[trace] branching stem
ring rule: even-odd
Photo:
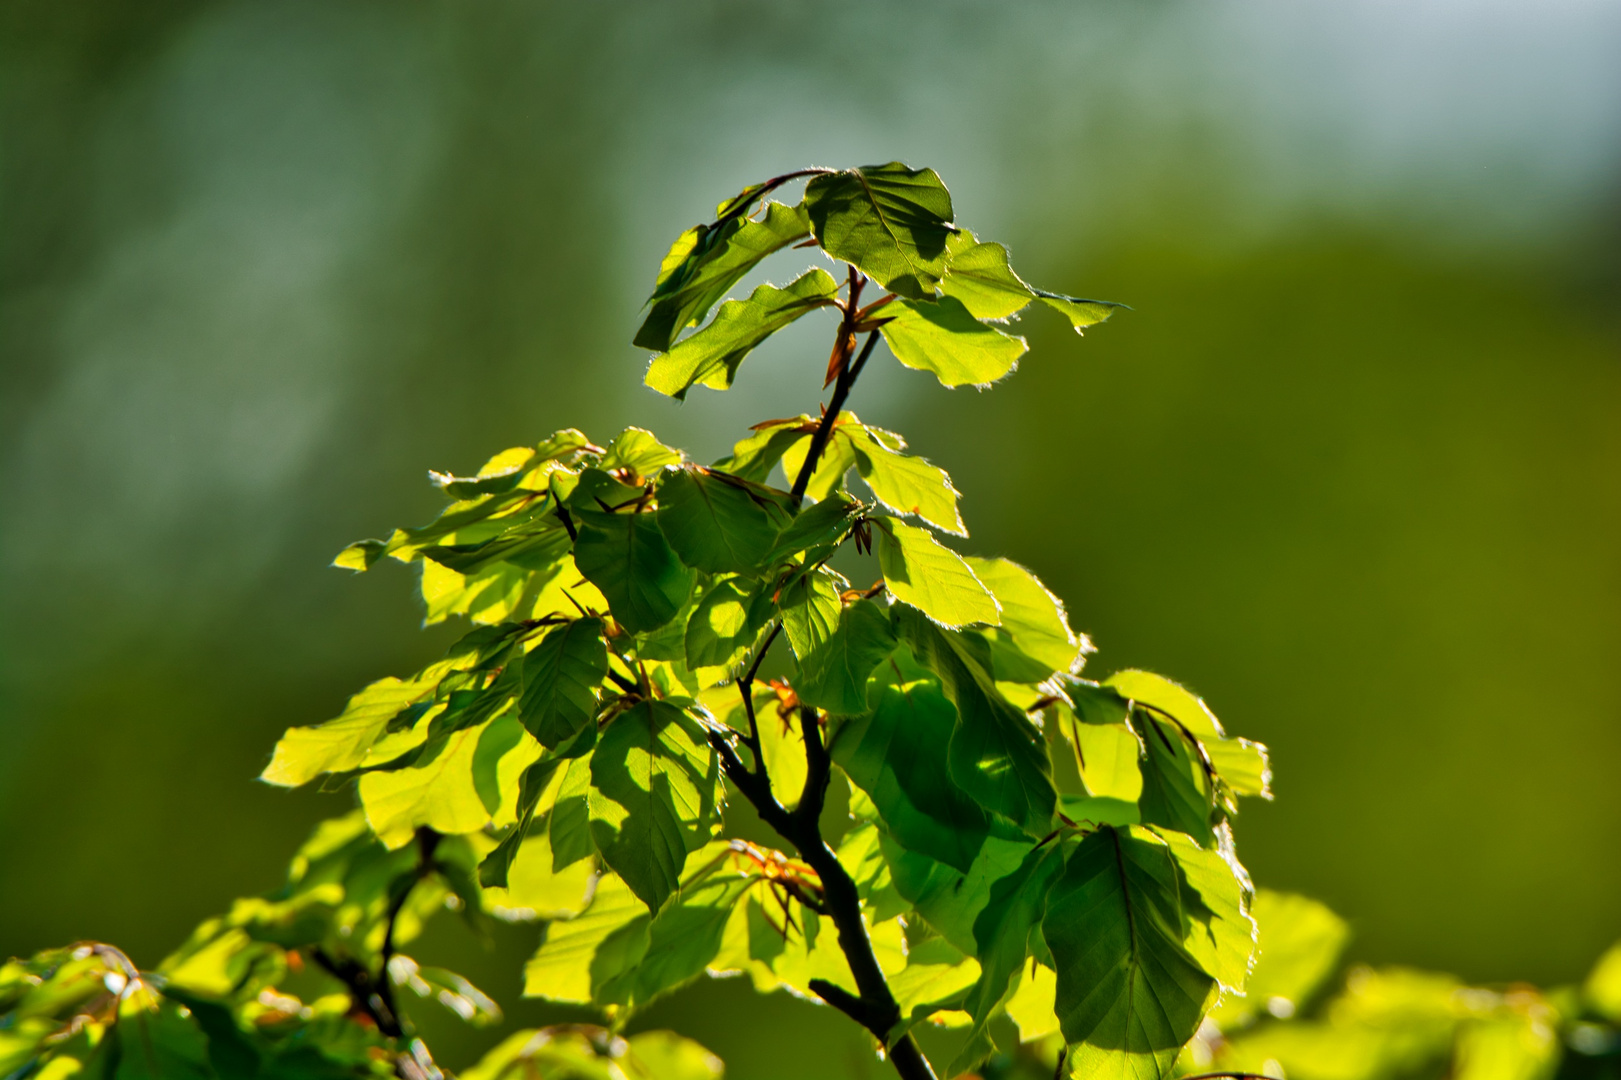
[[[825,912],[831,920],[858,990],[856,995],[823,980],[811,980],[809,988],[886,1043],[902,1014],[877,959],[862,912],[858,887],[821,834],[820,820],[832,771],[831,753],[824,742],[818,710],[802,705],[799,712],[808,769],[797,807],[790,812],[776,796],[759,744],[751,687],[762,657],[777,633],[775,628],[740,681],[751,733],[743,737],[755,757],[755,768],[748,769],[724,734],[714,731],[710,737],[728,777],[766,823],[790,844],[821,879]],[[830,366],[838,367],[835,388],[791,491],[793,505],[800,504],[846,398],[876,345],[878,331],[872,330],[853,364],[849,356],[861,287],[866,279],[852,269],[851,288]],[[903,1080],[936,1080],[934,1071],[909,1033],[890,1046],[889,1058]]]

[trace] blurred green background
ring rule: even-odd
[[[1353,920],[1358,958],[1445,968],[1477,980],[1573,980],[1621,929],[1621,7],[1592,0],[1525,2],[854,4],[239,3],[12,0],[0,8],[0,246],[0,957],[87,936],[118,942],[148,965],[233,896],[271,887],[300,836],[348,797],[271,790],[252,781],[283,726],[324,720],[362,683],[435,657],[447,631],[424,632],[406,573],[356,579],[324,566],[343,544],[434,513],[427,468],[474,469],[492,452],[574,424],[603,439],[630,422],[715,457],[751,422],[814,407],[827,327],[801,327],[748,363],[736,391],[676,405],[639,386],[646,357],[628,344],[659,259],[672,238],[746,183],[796,166],[905,160],[941,171],[965,225],[1010,245],[1022,274],[1047,287],[1133,305],[1082,340],[1038,312],[1021,326],[1034,347],[1016,378],[988,392],[940,390],[928,376],[876,362],[852,403],[954,473],[977,551],[1019,558],[1045,577],[1100,646],[1096,670],[1148,665],[1192,684],[1234,730],[1273,747],[1278,801],[1243,811],[1240,848],[1260,883],[1315,894]],[[858,1034],[827,1010],[724,982],[657,1005],[646,1022],[679,1025],[729,1059],[732,1078],[879,1074]],[[516,1001],[517,970],[537,931],[513,928],[465,968],[525,1021],[554,1014]],[[462,1065],[492,1036],[450,1034],[440,1057]],[[448,924],[421,951],[447,960],[467,936]],[[777,282],[800,268],[788,255],[766,265]]]

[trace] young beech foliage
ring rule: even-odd
[[[1621,959],[1582,998],[1476,991],[1414,973],[1358,973],[1320,1023],[1287,1020],[1334,968],[1344,924],[1308,900],[1254,893],[1233,844],[1240,798],[1270,798],[1266,748],[1227,734],[1202,699],[1168,679],[1136,669],[1083,678],[1090,642],[1071,628],[1063,604],[1021,564],[958,552],[968,532],[950,476],[844,406],[877,346],[947,386],[986,386],[1010,374],[1027,348],[1005,321],[1031,307],[1052,308],[1078,330],[1108,318],[1114,305],[1038,290],[1012,271],[1006,250],[961,228],[939,176],[896,163],[844,170],[804,169],[750,187],[678,238],[661,265],[636,344],[655,352],[645,382],[668,396],[729,387],[752,350],[798,319],[824,317],[833,331],[820,412],[753,423],[725,459],[703,466],[635,427],[599,444],[575,429],[498,454],[473,476],[432,475],[450,502],[434,522],[346,548],[337,565],[365,572],[386,558],[418,566],[427,623],[463,618],[470,628],[437,664],[368,685],[330,722],[286,731],[262,776],[271,785],[352,787],[360,809],[323,824],[299,852],[280,891],[238,902],[148,973],[108,946],[86,944],[14,962],[0,972],[0,1077],[442,1077],[406,1015],[411,1006],[448,1008],[474,1025],[499,1021],[498,1006],[456,973],[421,965],[406,952],[431,914],[545,921],[540,947],[524,966],[527,995],[596,1008],[607,1026],[521,1031],[463,1076],[712,1079],[722,1067],[703,1047],[668,1032],[621,1035],[640,1008],[697,978],[730,974],[833,1006],[859,1025],[904,1078],[996,1073],[1034,1059],[1047,1075],[1148,1080],[1204,1066],[1328,1077],[1404,1075],[1461,1060],[1450,1076],[1543,1077],[1569,1030],[1601,1052],[1621,1009]],[[813,265],[787,283],[724,299],[768,255],[810,248]],[[949,1049],[926,1059],[912,1033],[922,1023],[955,1031]],[[1470,1062],[1505,1061],[1508,1045],[1523,1049],[1523,1069],[1469,1072]],[[770,196],[803,179],[803,199],[791,206]]]

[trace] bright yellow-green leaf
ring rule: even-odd
[[[1018,1028],[1020,1043],[1029,1042],[1059,1032],[1060,1024],[1054,1010],[1056,990],[1056,977],[1053,971],[1045,965],[1030,961],[1024,965],[1019,980],[1005,1006],[1006,1012]]]
[[[943,386],[988,386],[1012,372],[1027,349],[1026,341],[975,319],[959,300],[945,296],[934,303],[899,301],[883,309],[884,316],[892,319],[880,329],[894,356],[905,366],[934,373]]]
[[[1011,268],[1006,247],[997,243],[979,243],[968,230],[960,230],[948,240],[948,274],[942,284],[942,293],[959,300],[976,319],[1002,320],[1011,317],[1029,304],[1036,294]]]
[[[633,341],[637,346],[660,352],[669,349],[683,330],[699,321],[749,270],[768,255],[809,234],[809,223],[802,208],[790,208],[776,202],[768,202],[760,222],[737,215],[718,225],[700,225],[686,231],[676,241],[662,263],[650,302],[652,309]]]
[[[437,751],[414,766],[397,770],[368,772],[360,778],[359,793],[369,826],[391,850],[408,843],[419,826],[426,826],[446,834],[468,833],[483,827],[491,818],[473,780],[473,761],[484,726],[453,732]]]
[[[919,457],[898,453],[903,444],[896,435],[863,426],[849,425],[840,428],[840,433],[850,440],[859,472],[880,502],[895,513],[915,515],[945,532],[961,536],[968,535],[956,505],[960,496],[946,472]]]
[[[495,914],[514,919],[556,919],[573,917],[585,909],[594,872],[590,860],[580,860],[560,871],[553,869],[553,855],[548,831],[542,826],[531,830],[519,847],[509,870],[505,888],[485,888],[486,903]]]
[[[295,787],[308,782],[324,772],[343,772],[359,767],[371,746],[384,731],[391,720],[407,708],[433,694],[437,681],[405,681],[390,677],[375,682],[351,698],[343,712],[336,718],[318,726],[289,728],[278,743],[271,761],[260,778],[278,786]]]
[[[898,599],[918,609],[939,625],[954,628],[976,623],[995,625],[1000,621],[999,608],[990,591],[981,583],[961,556],[940,544],[928,530],[890,519],[875,523],[882,535],[879,547],[880,565],[888,590]]]
[[[811,270],[782,289],[768,284],[759,286],[746,300],[723,303],[711,324],[654,358],[644,378],[646,386],[682,401],[691,387],[700,384],[717,390],[728,390],[745,356],[774,333],[812,311],[833,305],[839,285],[824,269]]]
[[[1054,672],[1072,671],[1091,646],[1085,637],[1076,635],[1069,625],[1063,604],[1029,570],[1007,559],[991,559],[968,556],[965,561],[976,577],[994,596],[999,606],[1001,631],[993,636],[993,650],[999,641],[1033,661],[1046,672],[1028,671],[1023,674],[1039,674],[1039,679],[1020,678],[1013,681],[1037,682]],[[1010,678],[1002,670],[1004,659],[1000,654],[996,658],[998,679]]]
[[[647,909],[617,876],[608,874],[598,880],[588,907],[575,918],[548,923],[542,945],[525,966],[524,996],[542,998],[557,1002],[587,1004],[593,1000],[593,976],[612,965],[597,962],[597,956],[612,935],[633,939],[637,938],[635,923],[641,924],[641,947],[645,949],[645,925],[650,919]],[[618,974],[617,965],[613,965],[610,974]]]
[[[649,476],[664,466],[678,464],[683,460],[680,452],[663,444],[647,430],[629,426],[608,444],[600,462],[600,469],[609,471],[626,468],[643,477]]]

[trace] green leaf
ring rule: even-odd
[[[1123,305],[1111,302],[1077,298],[1033,288],[1034,293],[1041,302],[1063,314],[1079,334],[1085,327],[1103,322]]]
[[[553,748],[568,740],[595,717],[600,686],[607,673],[608,663],[601,619],[582,618],[551,629],[524,657],[522,669],[523,685],[518,714],[524,725],[544,747]]]
[[[525,966],[524,995],[557,1002],[587,1004],[594,1000],[597,988],[635,965],[645,947],[649,913],[622,880],[613,875],[603,875],[598,881],[588,907],[575,918],[548,923],[542,944]]]
[[[849,425],[839,428],[840,433],[850,439],[859,473],[881,503],[895,513],[915,515],[943,531],[960,536],[968,535],[956,504],[961,495],[953,486],[947,473],[920,457],[902,454],[897,450],[905,445],[899,436],[863,425]]]
[[[628,427],[610,442],[600,461],[600,470],[609,471],[628,468],[639,476],[650,476],[663,466],[680,464],[683,458],[680,452],[663,444],[647,430],[635,427]]]
[[[591,833],[589,798],[591,779],[591,765],[589,759],[579,758],[570,762],[562,780],[548,823],[548,836],[553,854],[553,871],[558,872],[597,853]]]
[[[658,524],[672,548],[686,565],[711,573],[754,573],[792,518],[785,494],[715,470],[691,467],[668,473],[659,488]]]
[[[1241,997],[1227,996],[1211,1015],[1228,1032],[1245,1025],[1264,1013],[1287,1018],[1301,1013],[1313,995],[1331,975],[1350,936],[1350,926],[1326,906],[1304,896],[1258,889],[1251,910],[1258,929],[1257,956]]]
[[[553,780],[560,780],[559,771],[564,762],[561,758],[548,755],[527,766],[520,777],[515,824],[509,832],[481,862],[479,868],[480,884],[487,888],[504,888],[508,886],[511,866],[525,843],[538,806],[547,790],[554,787]],[[549,841],[546,846],[549,871],[551,852]]]
[[[964,556],[964,560],[981,584],[992,593],[1000,610],[1000,630],[991,636],[998,680],[1038,683],[1054,672],[1068,672],[1077,668],[1083,655],[1091,649],[1090,642],[1070,629],[1064,606],[1029,570],[1007,559],[992,559]],[[1017,663],[1021,656],[1027,663]]]
[[[960,231],[948,241],[948,274],[942,285],[943,293],[960,301],[978,319],[1000,320],[1008,318],[1022,310],[1035,298],[1066,316],[1076,331],[1106,320],[1121,304],[1075,298],[1035,288],[1027,284],[1010,267],[1007,250],[998,243],[979,243],[967,231]]]
[[[289,728],[277,744],[272,759],[259,778],[269,783],[287,787],[299,786],[326,772],[347,772],[360,766],[373,744],[385,731],[392,720],[416,703],[432,696],[439,679],[405,681],[390,677],[375,682],[351,697],[344,711],[336,718],[318,726]]]
[[[1229,836],[1226,844],[1204,849],[1184,834],[1155,829],[1156,834],[1168,845],[1189,888],[1183,894],[1183,911],[1188,923],[1184,946],[1201,967],[1227,991],[1242,993],[1255,956],[1256,922],[1248,910],[1252,888],[1247,874],[1232,854]]]
[[[484,894],[487,908],[504,919],[549,919],[570,918],[580,913],[587,904],[594,871],[591,861],[581,859],[560,870],[554,869],[555,859],[546,823],[542,822],[522,836],[505,878],[498,888],[487,882]]]
[[[920,853],[900,847],[892,837],[882,836],[880,842],[896,891],[911,904],[927,924],[965,954],[973,955],[977,948],[973,926],[988,903],[994,883],[1014,873],[1035,846],[1033,842],[1015,833],[1010,827],[992,822],[991,831],[966,873]]]
[[[1035,298],[1035,292],[1011,268],[1006,248],[998,243],[979,243],[968,230],[960,230],[948,240],[948,274],[942,284],[942,293],[959,301],[978,320],[1004,320],[1019,312]]]
[[[1205,702],[1183,686],[1156,674],[1134,669],[1117,672],[1103,683],[1118,694],[1157,711],[1184,729],[1202,748],[1204,757],[1232,794],[1272,798],[1270,787],[1271,775],[1267,747],[1249,740],[1229,738]],[[1228,810],[1237,809],[1228,799]]]
[[[731,455],[716,462],[714,467],[756,483],[764,483],[788,449],[811,434],[819,421],[805,414],[796,418],[768,421],[756,426],[753,434],[735,444]]]
[[[777,202],[767,202],[763,220],[754,222],[738,215],[716,225],[699,225],[681,235],[665,257],[650,301],[652,309],[633,341],[636,346],[657,351],[667,351],[686,327],[696,324],[745,274],[768,255],[810,234],[809,222],[802,208],[789,208]]]
[[[811,269],[782,289],[768,284],[760,285],[746,300],[725,302],[709,325],[654,358],[644,378],[646,386],[682,401],[693,384],[723,391],[729,389],[740,365],[749,353],[772,335],[809,312],[836,304],[837,283],[824,269]]]
[[[823,501],[842,491],[846,475],[850,469],[856,466],[856,457],[850,441],[839,434],[840,428],[853,419],[847,412],[841,414],[817,462],[805,492],[812,500]],[[807,436],[789,445],[782,458],[783,469],[790,482],[797,478],[809,453],[812,438]]]
[[[974,933],[981,976],[963,1004],[974,1020],[974,1033],[983,1032],[994,1012],[1009,994],[1011,982],[1028,959],[1031,936],[1038,933],[1046,908],[1048,892],[1065,865],[1059,843],[1050,843],[1032,850],[1014,872],[993,883],[987,904],[974,921]]]
[[[946,753],[956,721],[956,710],[935,682],[922,680],[887,687],[870,717],[852,718],[839,730],[831,748],[834,759],[873,800],[889,833],[903,848],[923,854],[967,874],[989,833],[986,812],[951,780]]]
[[[662,701],[644,701],[614,719],[603,732],[591,760],[591,833],[604,859],[651,910],[657,911],[675,888],[687,854],[705,843],[714,807],[716,762],[701,725],[683,710]]]
[[[1051,968],[1044,964],[1030,963],[1020,974],[1014,990],[1005,1005],[1006,1012],[1018,1028],[1020,1043],[1026,1043],[1057,1033],[1061,1028],[1053,1010],[1056,993],[1056,977]]]
[[[794,655],[802,665],[810,654],[832,637],[843,609],[837,580],[829,569],[822,568],[795,577],[781,589],[778,599],[783,627]]]
[[[809,628],[810,648],[801,655],[798,675],[794,682],[796,693],[802,702],[836,715],[858,714],[867,712],[867,681],[876,666],[894,650],[896,641],[885,613],[871,600],[858,599],[836,614],[836,622],[831,628],[817,621]]]
[[[694,583],[694,572],[681,563],[660,530],[654,513],[614,513],[578,508],[573,511],[578,533],[574,558],[581,573],[602,592],[615,619],[632,634],[653,631],[670,621],[685,603]]]
[[[960,301],[949,296],[932,303],[900,301],[883,309],[883,315],[891,319],[880,331],[896,358],[907,367],[933,373],[944,387],[988,386],[1012,372],[1028,347],[1025,341],[977,320]]]
[[[921,663],[939,675],[943,687],[957,708],[958,720],[948,747],[949,772],[957,784],[984,807],[1003,815],[1033,836],[1044,836],[1050,829],[1057,796],[1050,778],[1051,767],[1040,730],[999,693],[989,670],[989,647],[979,635],[940,629],[907,609],[896,608],[897,630]]]
[[[1182,1046],[1193,1036],[1216,992],[1216,982],[1202,970],[1184,948],[1183,882],[1169,848],[1155,834],[1137,827],[1103,827],[1080,842],[1048,898],[1042,934],[1054,960],[1057,979],[1055,1010],[1070,1048],[1070,1076],[1155,1080],[1168,1075]]]
[[[650,1031],[632,1035],[626,1040],[629,1050],[627,1075],[634,1080],[720,1080],[724,1070],[722,1062],[700,1044],[670,1031]]]
[[[1212,816],[1215,810],[1215,791],[1198,751],[1198,743],[1175,725],[1161,720],[1145,710],[1137,709],[1134,722],[1141,733],[1144,755],[1141,763],[1142,791],[1138,801],[1143,823],[1160,825],[1188,834],[1205,846],[1214,843]]]
[[[722,1062],[698,1043],[667,1031],[642,1032],[627,1039],[605,1029],[573,1024],[515,1033],[486,1055],[476,1066],[460,1074],[463,1080],[625,1080],[720,1080],[723,1071]]]
[[[474,781],[473,762],[484,726],[454,732],[419,759],[416,765],[391,771],[369,771],[359,779],[359,794],[369,825],[386,846],[393,850],[409,843],[417,828],[426,826],[445,834],[468,833],[482,828],[491,818]]]
[[[895,294],[916,299],[932,298],[946,271],[946,243],[954,214],[949,193],[933,169],[911,170],[898,161],[884,165],[863,167],[816,177],[806,187],[804,202],[814,234],[824,250],[834,257],[853,264]]]
[[[601,999],[637,1008],[701,975],[721,949],[724,931],[736,905],[753,883],[753,877],[729,871],[712,875],[695,883],[685,881],[677,898],[657,912],[651,924],[647,949],[637,966],[619,980],[602,988]]]
[[[768,590],[760,589],[744,578],[726,577],[716,583],[700,599],[687,623],[684,639],[685,660],[689,668],[729,665],[754,642],[758,632],[769,619],[771,612]]]
[[[959,554],[940,544],[928,530],[890,519],[874,521],[880,531],[879,562],[886,586],[894,597],[921,611],[937,624],[951,629],[974,623],[996,624],[1001,620],[997,602]]]
[[[767,566],[776,566],[800,553],[835,545],[842,541],[867,508],[865,504],[837,493],[825,496],[822,500],[799,512],[790,525],[784,529],[765,561]]]
[[[117,1006],[117,1024],[105,1038],[117,1038],[117,1071],[111,1074],[112,1080],[213,1080],[213,1070],[209,1067],[207,1038],[188,1013],[178,1004],[162,999],[142,982],[119,999]]]

